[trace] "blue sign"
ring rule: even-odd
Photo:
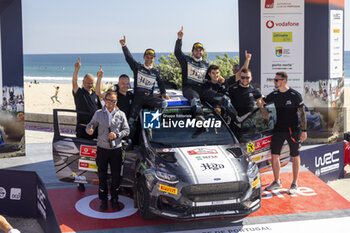
[[[160,114],[158,109],[155,113],[155,111],[150,112],[146,111],[144,113],[143,119],[144,117],[144,121],[143,125],[144,129],[155,129],[160,128],[160,120],[161,112]]]
[[[318,147],[306,150],[301,151],[300,154],[301,160],[301,164],[303,165],[325,182],[338,179],[342,176],[343,172],[344,162],[344,142],[334,143],[336,144],[318,146]]]

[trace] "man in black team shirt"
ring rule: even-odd
[[[79,70],[81,66],[81,61],[79,57],[77,62],[75,63],[75,67],[72,80],[72,91],[76,108],[77,114],[76,136],[80,138],[91,139],[97,138],[97,132],[92,135],[88,135],[85,131],[85,127],[90,121],[95,112],[102,107],[100,101],[98,97],[92,89],[94,82],[94,76],[91,74],[86,74],[83,79],[83,88],[79,87],[78,80]]]
[[[128,75],[124,74],[123,74],[119,76],[118,84],[114,85],[114,90],[117,94],[117,100],[118,98],[117,106],[119,109],[125,113],[127,119],[129,119],[130,110],[132,102],[133,94],[129,91],[128,90],[130,87],[130,79]],[[101,84],[102,76],[98,76],[98,78],[96,84],[96,94],[102,98],[104,99],[107,92],[105,92],[101,93]]]
[[[77,113],[76,136],[79,138],[89,139],[93,139],[97,138],[97,129],[92,135],[88,135],[85,130],[86,126],[90,121],[97,110],[102,108],[99,98],[92,89],[94,82],[94,76],[91,74],[86,74],[83,79],[83,88],[79,87],[78,80],[79,70],[81,66],[81,61],[79,57],[77,62],[75,63],[75,67],[72,80],[72,91],[76,108]],[[85,191],[85,185],[79,182],[78,187],[78,191]],[[99,76],[99,71],[97,75]]]
[[[254,110],[255,101],[260,102],[262,101],[262,96],[259,90],[258,90],[251,85],[252,77],[251,71],[248,69],[242,69],[239,82],[230,87],[228,91],[231,102],[234,107],[237,111],[238,115],[237,120],[242,121],[246,114]],[[237,124],[232,121],[230,127],[235,134],[237,138],[240,138],[241,134],[240,128]]]
[[[219,82],[220,74],[219,66],[215,65],[210,65],[207,71],[206,78],[203,85],[204,91],[202,92],[201,99],[209,103],[214,109],[218,114],[221,113],[221,108],[224,108],[230,117],[231,119],[235,120],[237,113],[237,112],[232,105],[230,100],[228,96],[225,95],[225,86]]]
[[[248,69],[249,65],[252,55],[253,54],[248,53],[246,49],[245,51],[245,56],[246,58],[244,63],[242,67],[240,69],[239,66],[240,65],[236,64],[234,65],[232,70],[233,72],[233,76],[228,76],[230,77],[225,78],[225,84],[226,88],[229,88],[235,84],[238,83],[241,77],[241,73],[243,69]]]
[[[300,164],[299,146],[303,141],[307,139],[306,126],[306,117],[305,110],[301,94],[295,90],[287,86],[288,75],[284,72],[277,72],[274,81],[275,86],[278,90],[271,92],[264,100],[261,104],[273,102],[275,104],[277,115],[277,120],[271,141],[272,166],[274,177],[274,181],[265,190],[272,190],[282,188],[282,185],[280,179],[280,161],[279,157],[284,141],[287,140],[290,148],[290,155],[292,156],[293,164],[293,180],[289,190],[289,194],[294,194],[297,190],[297,186]],[[301,123],[301,130],[298,123],[298,114],[299,112]]]
[[[129,124],[131,135],[130,134],[131,139],[134,139],[135,133],[135,126],[137,117],[139,112],[142,107],[149,107],[158,109],[162,111],[167,107],[167,103],[165,99],[170,99],[166,92],[162,78],[161,78],[159,69],[153,67],[153,63],[155,59],[155,51],[152,49],[147,49],[144,54],[144,64],[139,63],[135,61],[129,50],[126,45],[126,41],[125,37],[119,41],[122,46],[122,49],[126,60],[134,74],[134,95],[133,100],[130,111]],[[154,86],[156,81],[158,85],[162,98],[157,97],[153,95]]]
[[[252,75],[250,70],[248,69],[242,69],[239,82],[235,84],[228,90],[229,96],[233,105],[236,109],[238,113],[238,117],[241,117],[250,112],[254,110],[255,102],[255,100],[261,101],[262,96],[259,90],[255,88],[250,84],[252,80]]]
[[[181,49],[182,45],[183,31],[183,26],[177,34],[178,38],[175,45],[175,55],[180,64],[182,71],[182,86],[183,96],[189,100],[192,108],[193,114],[197,119],[204,120],[204,116],[200,99],[203,91],[203,85],[205,78],[206,73],[209,66],[208,62],[202,59],[204,51],[203,45],[201,43],[197,42],[193,45],[192,50],[193,56],[189,56],[184,54]]]

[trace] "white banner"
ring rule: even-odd
[[[330,13],[330,38],[329,36],[330,42],[330,78],[339,78],[343,77],[343,10],[331,10]]]
[[[266,95],[273,91],[274,87],[274,80],[276,72],[285,71],[288,75],[288,86],[295,89],[303,95],[304,69],[304,0],[261,0],[261,89],[263,94]]]

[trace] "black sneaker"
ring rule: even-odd
[[[85,190],[85,185],[83,183],[79,183],[77,184],[77,188],[80,192],[84,192]]]
[[[282,185],[280,181],[278,182],[275,181],[273,182],[268,186],[264,189],[267,191],[269,191],[282,188]]]
[[[121,207],[118,201],[119,200],[113,199],[111,201],[112,209],[115,211],[120,211],[121,209]]]
[[[292,183],[290,188],[288,192],[290,194],[295,194],[297,192],[298,188],[297,184]]]
[[[102,213],[103,212],[107,210],[108,206],[107,200],[101,200],[101,203],[99,209]]]

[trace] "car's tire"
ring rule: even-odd
[[[152,219],[153,219],[157,216],[151,212],[150,212],[149,208],[150,202],[150,196],[149,191],[145,183],[145,179],[142,177],[138,177],[136,183],[136,202],[139,213],[143,219],[147,220]]]

